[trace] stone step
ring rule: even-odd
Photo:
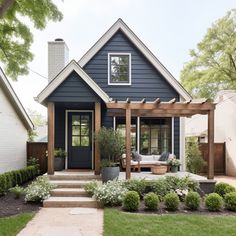
[[[77,197],[75,196],[80,197],[89,197],[89,196],[84,189],[80,188],[55,188],[57,189],[53,189],[50,193],[51,196],[56,197]]]
[[[92,198],[88,197],[50,197],[46,200],[44,200],[43,205],[43,206],[48,208],[51,207],[51,208],[56,207],[61,208],[71,207],[75,207],[94,208],[98,208],[98,204],[96,200]]]
[[[92,181],[78,180],[50,180],[50,184],[51,183],[56,185],[56,188],[82,188],[88,183]]]
[[[100,175],[84,174],[58,174],[56,175],[48,175],[49,179],[52,180],[91,180],[89,181],[96,180],[101,180],[101,176]]]

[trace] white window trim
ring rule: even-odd
[[[118,52],[112,53],[113,52],[109,53],[108,54],[108,85],[115,85],[115,86],[119,85],[123,86],[124,85],[131,85],[131,53]],[[129,57],[129,82],[127,83],[118,83],[110,82],[110,56],[112,55],[128,55]]]

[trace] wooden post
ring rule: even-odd
[[[126,179],[130,179],[131,175],[131,110],[128,105],[126,109]]]
[[[54,125],[55,119],[55,107],[53,102],[48,102],[48,169],[47,173],[50,175],[53,175],[54,173],[54,137],[55,123]]]
[[[95,133],[96,135],[99,131],[101,127],[101,103],[96,102],[95,105]],[[97,141],[95,141],[95,175],[101,174],[100,173],[100,153],[99,146]]]
[[[208,153],[209,157],[208,166],[208,179],[214,179],[214,110],[210,110],[208,113]]]

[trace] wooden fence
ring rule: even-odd
[[[39,164],[40,168],[40,173],[43,174],[47,172],[47,158],[46,154],[47,148],[47,143],[43,142],[27,142],[27,160],[32,157],[38,159]]]
[[[224,175],[225,173],[225,143],[214,143],[214,171],[216,175]],[[208,143],[200,143],[200,145],[199,146],[203,156],[203,158],[208,164]],[[206,167],[204,173],[206,173],[207,168]]]

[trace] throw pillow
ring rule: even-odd
[[[136,152],[132,152],[132,159],[135,161],[141,161],[142,159],[141,155]]]
[[[161,161],[167,161],[169,157],[169,152],[163,152],[161,155],[160,159],[158,160]]]

